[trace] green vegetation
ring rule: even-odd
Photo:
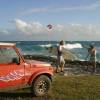
[[[41,97],[33,97],[29,90],[30,89],[24,89],[17,91],[16,91],[13,93],[0,93],[0,96],[2,96],[3,100],[100,100],[100,76],[89,75],[87,76],[67,76],[55,75],[54,77],[54,81],[53,81],[51,90],[50,90],[49,94],[45,95],[47,96]]]
[[[100,100],[100,76],[82,76],[70,77],[66,77],[58,76],[56,77],[55,78],[55,79],[53,83],[53,88],[52,90],[53,94],[53,98],[55,98],[55,100]]]

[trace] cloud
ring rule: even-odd
[[[1,29],[0,32],[0,40],[6,38],[7,41],[7,38],[13,40],[11,39],[16,40],[62,40],[60,39],[68,40],[72,40],[70,41],[75,40],[100,40],[100,27],[95,26],[90,24],[89,25],[75,24],[74,23],[65,25],[58,24],[54,25],[52,25],[53,27],[52,29],[48,29],[48,27],[44,25],[39,22],[34,21],[30,23],[24,21],[20,19],[17,19],[13,21],[13,28],[7,29]]]
[[[14,23],[13,23],[15,26],[15,28],[19,33],[29,35],[35,35],[39,34],[37,35],[44,34],[50,34],[58,32],[56,33],[58,33],[62,31],[64,27],[64,26],[59,24],[55,25],[51,25],[54,27],[51,29],[50,29],[46,26],[45,26],[39,22],[34,21],[30,23],[28,23],[19,19],[14,20]]]
[[[37,13],[42,12],[46,12],[50,11],[49,8],[36,8],[32,9],[24,13]]]
[[[56,7],[58,8],[52,7],[38,8],[34,8],[29,10],[22,13],[22,15],[36,13],[40,13],[53,12],[57,12],[68,11],[72,11],[77,10],[77,11],[81,10],[90,11],[98,9],[100,6],[100,2],[99,1],[97,2],[98,1],[95,2],[90,4],[84,5],[79,5],[75,6],[71,7],[73,6],[69,7]]]
[[[6,29],[0,29],[0,34],[2,34],[9,35],[9,31]]]
[[[44,32],[45,30],[45,29],[41,23],[37,22],[27,23],[19,19],[15,19],[17,20],[14,20],[14,23],[17,30],[21,33],[27,34],[28,35],[35,34],[39,34]]]
[[[15,20],[15,25],[17,30],[21,33],[25,35],[29,35],[34,36],[35,34],[35,37],[39,39],[40,38],[44,39],[48,38],[46,39],[52,39],[50,40],[55,39],[53,40],[62,39],[70,39],[68,40],[72,39],[76,40],[78,39],[82,40],[80,39],[84,40],[85,38],[85,40],[89,38],[86,37],[90,37],[91,40],[94,40],[94,37],[98,37],[100,32],[100,28],[96,26],[89,24],[89,25],[73,24],[62,25],[58,24],[56,25],[52,25],[53,27],[51,30],[46,27],[48,26],[45,26],[39,22],[32,21],[34,22],[30,23],[27,23],[19,19]]]
[[[88,10],[86,11],[91,10],[89,11],[94,10],[100,7],[100,2],[96,2],[88,5],[80,6],[68,7],[64,7],[56,9],[55,10],[56,12],[63,11],[67,11],[80,10]]]

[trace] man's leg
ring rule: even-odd
[[[59,72],[60,62],[60,57],[58,57],[57,61],[56,72],[56,73]]]
[[[93,71],[95,74],[96,70],[96,63],[97,62],[93,61]]]
[[[64,70],[64,63],[61,63],[61,72],[65,71]]]
[[[55,73],[56,71],[56,73],[59,72],[59,66],[57,66],[56,69]]]
[[[62,57],[61,68],[62,73],[64,70],[65,62],[63,58]]]

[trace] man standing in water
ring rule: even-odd
[[[58,72],[59,66],[61,68],[61,72],[65,71],[64,70],[65,61],[63,55],[63,51],[64,41],[62,39],[62,42],[61,40],[57,49],[57,57],[58,65],[56,69],[56,72]]]
[[[93,67],[93,73],[96,72],[96,48],[92,45],[90,45],[90,48],[88,50],[89,55],[90,59],[89,59]]]

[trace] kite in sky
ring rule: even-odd
[[[49,25],[48,23],[47,28],[52,29],[52,25],[50,23]]]

